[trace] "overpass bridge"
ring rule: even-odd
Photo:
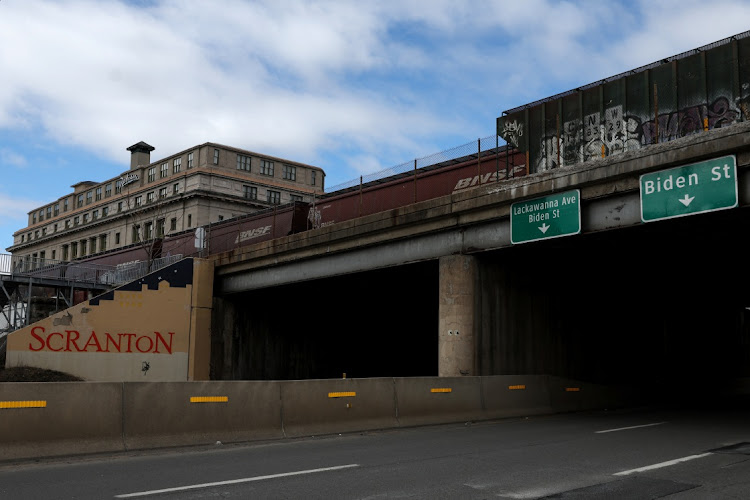
[[[750,377],[749,293],[744,286],[749,274],[742,258],[747,241],[750,149],[750,123],[744,122],[633,151],[493,184],[217,255],[212,336],[212,378],[289,379],[337,377],[345,373],[354,377],[547,374],[605,383],[669,383],[675,379],[697,381]],[[641,212],[641,176],[727,156],[736,158],[738,206],[644,224]],[[512,204],[562,193],[579,196],[580,230],[566,237],[545,238],[519,246],[511,232]],[[657,175],[651,190],[673,188]],[[693,178],[673,175],[672,182],[684,184]]]

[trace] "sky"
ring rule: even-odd
[[[129,168],[130,154],[126,148],[142,140],[155,147],[152,162],[203,142],[213,142],[323,167],[328,187],[495,134],[495,120],[503,111],[750,30],[750,0],[647,0],[609,1],[499,0],[494,1],[430,0],[329,1],[279,0],[0,0],[0,254],[12,243],[12,233],[27,225],[27,212],[73,191],[71,185],[84,180],[99,182],[119,175]]]

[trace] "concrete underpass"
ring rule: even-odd
[[[474,375],[551,374],[594,383],[670,388],[676,393],[696,387],[718,386],[725,380],[750,376],[750,335],[748,331],[748,269],[742,264],[749,213],[743,208],[516,246],[469,256],[478,264],[474,304]],[[213,335],[213,379],[294,379],[397,376],[436,376],[438,369],[438,290],[440,269],[437,259],[431,261],[229,295],[215,301],[214,322],[224,327]]]
[[[221,336],[215,334],[212,347],[214,378],[277,380],[327,378],[341,378],[344,373],[351,378],[394,376],[436,376],[438,363],[436,335],[438,320],[437,294],[438,264],[433,261],[236,294],[215,301],[214,313],[224,327]]]

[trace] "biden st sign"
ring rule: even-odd
[[[643,222],[650,222],[677,217],[732,208],[738,205],[736,159],[734,155],[723,157],[642,175],[640,181],[641,218]]]

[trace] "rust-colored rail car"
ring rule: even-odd
[[[462,191],[484,184],[526,175],[527,171],[524,154],[502,151],[496,154],[485,154],[478,163],[476,158],[454,164],[418,170],[414,174],[406,173],[396,176],[323,196],[316,203],[314,212],[310,218],[316,227],[320,227],[370,214],[388,210]]]

